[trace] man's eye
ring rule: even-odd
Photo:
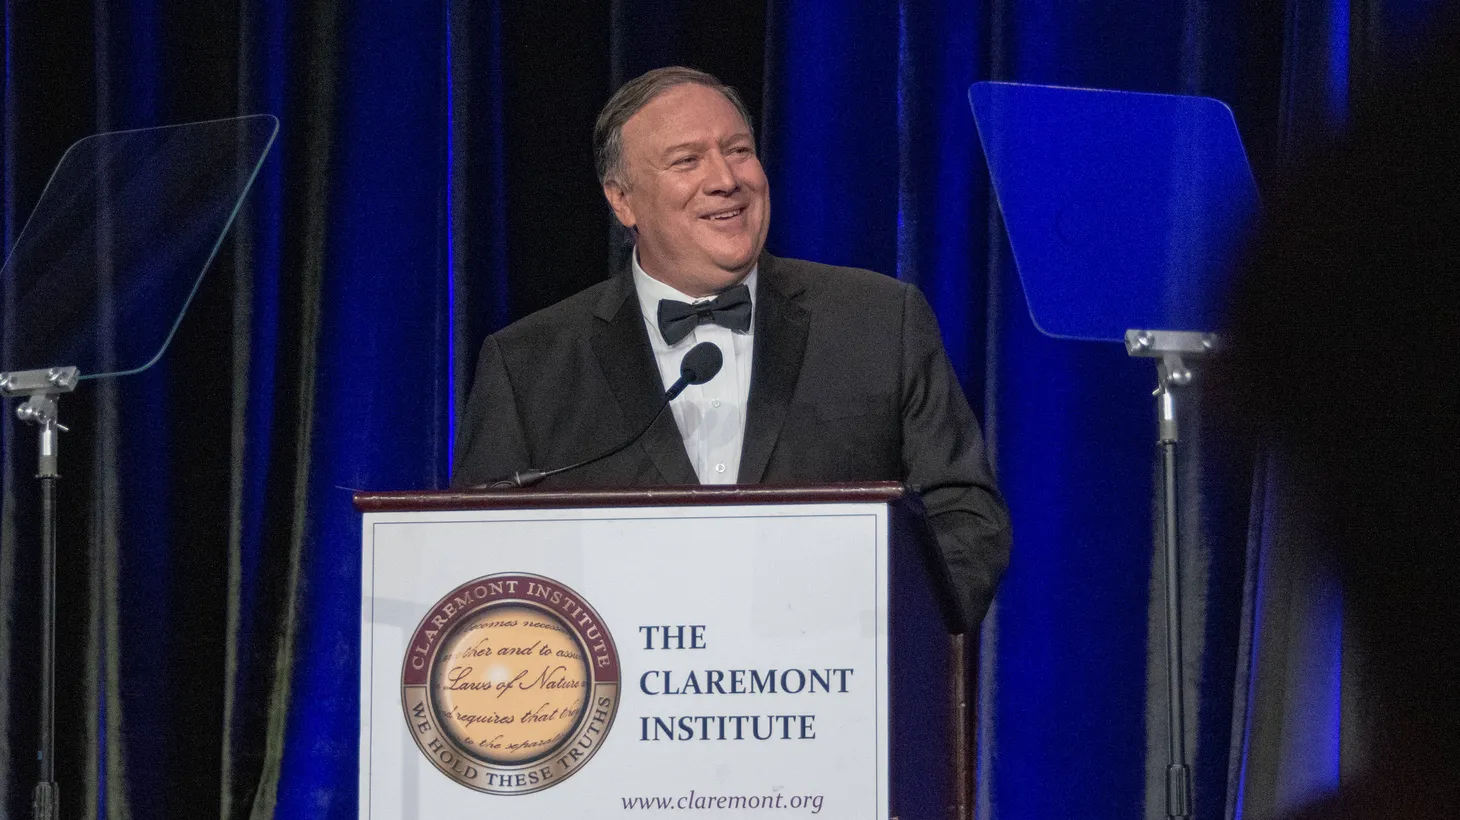
[[[744,156],[749,155],[753,153],[749,146],[738,146],[730,149],[731,155]]]
[[[678,158],[672,164],[677,167],[691,167],[697,161],[697,157],[691,155]]]

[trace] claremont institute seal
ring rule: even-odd
[[[402,696],[406,720],[417,745],[440,771],[466,787],[493,794],[525,794],[551,787],[582,768],[602,744],[613,721],[620,696],[619,660],[612,637],[596,611],[577,593],[552,579],[528,574],[498,574],[475,579],[448,593],[429,610],[412,636],[402,669]]]

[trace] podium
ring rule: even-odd
[[[966,800],[972,775],[961,637],[952,635],[946,571],[916,495],[896,483],[788,487],[750,486],[541,491],[357,493],[354,503],[363,514],[359,817],[373,820],[467,816],[544,819],[697,813],[719,817],[808,816],[876,820],[951,817]]]

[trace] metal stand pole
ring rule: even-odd
[[[1168,687],[1169,716],[1168,721],[1169,763],[1167,770],[1167,813],[1169,818],[1185,818],[1191,814],[1190,773],[1185,754],[1184,701],[1184,679],[1180,598],[1179,544],[1177,532],[1176,452],[1177,437],[1176,404],[1172,389],[1175,385],[1163,360],[1161,383],[1156,392],[1161,409],[1160,424],[1160,445],[1162,452],[1164,483],[1163,502],[1166,603]],[[1189,382],[1190,372],[1183,370],[1185,381]]]
[[[48,399],[51,409],[51,416],[39,421],[40,455],[38,477],[41,483],[42,501],[42,627],[40,733],[38,757],[39,774],[33,797],[33,815],[36,820],[53,820],[59,815],[59,791],[55,779],[55,714],[56,552],[56,485],[59,478],[57,458],[58,424],[54,418],[55,400]]]
[[[1181,592],[1177,510],[1176,451],[1179,435],[1176,389],[1190,385],[1193,376],[1182,360],[1182,355],[1199,356],[1212,352],[1217,344],[1213,335],[1187,332],[1131,330],[1125,334],[1126,349],[1131,356],[1158,358],[1158,385],[1155,391],[1158,405],[1158,441],[1162,454],[1163,476],[1163,530],[1165,569],[1168,691],[1168,762],[1166,782],[1167,816],[1175,820],[1192,816],[1191,774],[1186,759],[1184,715],[1184,678],[1181,617]]]
[[[38,754],[38,781],[33,792],[33,820],[55,820],[59,815],[59,790],[55,778],[55,722],[56,678],[55,674],[57,545],[56,532],[59,433],[68,429],[58,421],[56,395],[74,389],[78,371],[72,367],[0,374],[0,396],[29,396],[17,409],[19,419],[38,426],[38,477],[41,487],[41,595],[40,732]]]
[[[975,785],[974,780],[974,708],[970,691],[969,658],[971,646],[976,647],[977,632],[950,635],[951,644],[949,657],[951,666],[950,683],[952,688],[954,753],[953,758],[955,791],[954,796],[954,817],[958,820],[972,820]]]

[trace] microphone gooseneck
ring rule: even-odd
[[[574,464],[550,470],[528,469],[490,484],[491,489],[501,489],[533,486],[548,477],[580,468],[615,455],[643,437],[663,413],[666,407],[689,386],[703,384],[714,378],[723,366],[723,354],[719,347],[709,342],[701,342],[689,350],[681,360],[680,377],[666,392],[656,412],[636,434],[610,450]]]

